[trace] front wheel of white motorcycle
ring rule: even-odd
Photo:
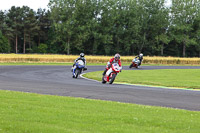
[[[79,73],[80,75],[80,70],[78,69],[76,69],[75,72],[75,78],[78,78]]]

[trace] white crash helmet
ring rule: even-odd
[[[139,57],[143,57],[143,54],[141,53],[140,52]]]
[[[116,53],[118,54],[115,54],[114,58],[117,60],[121,59],[120,58],[120,54]]]

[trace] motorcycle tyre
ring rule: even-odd
[[[134,67],[133,66],[132,62],[131,65],[128,67],[130,68]]]
[[[102,78],[102,83],[105,84],[106,82],[104,79],[104,75]]]
[[[112,84],[114,81],[116,77],[116,74],[113,74],[111,80],[110,78],[109,84]]]
[[[80,70],[76,69],[75,72],[75,78],[78,78],[79,73],[80,75]]]

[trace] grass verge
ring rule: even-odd
[[[200,131],[200,112],[199,112],[158,107],[129,104],[108,101],[94,100],[80,98],[76,98],[56,96],[42,95],[29,93],[25,93],[10,91],[4,91],[0,90],[0,132],[12,133],[27,132],[36,133],[41,132],[45,133],[70,132],[76,133],[80,132],[103,133],[107,132],[110,133],[129,133],[133,132],[146,133],[163,133],[167,132],[174,133],[196,133]]]
[[[132,84],[151,85],[157,86],[176,87],[192,89],[200,89],[200,81],[199,83],[200,75],[200,69],[165,69],[161,70],[143,70],[139,71],[129,70],[123,70],[116,78],[115,82],[129,83]],[[96,72],[92,72],[84,74],[84,78],[85,77],[101,81],[103,71],[98,71]]]

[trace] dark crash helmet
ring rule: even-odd
[[[120,58],[120,54],[116,53],[118,54],[114,54],[116,55],[114,57],[116,61],[117,59],[117,62]]]
[[[80,57],[82,58],[86,55],[84,53],[80,53]]]

